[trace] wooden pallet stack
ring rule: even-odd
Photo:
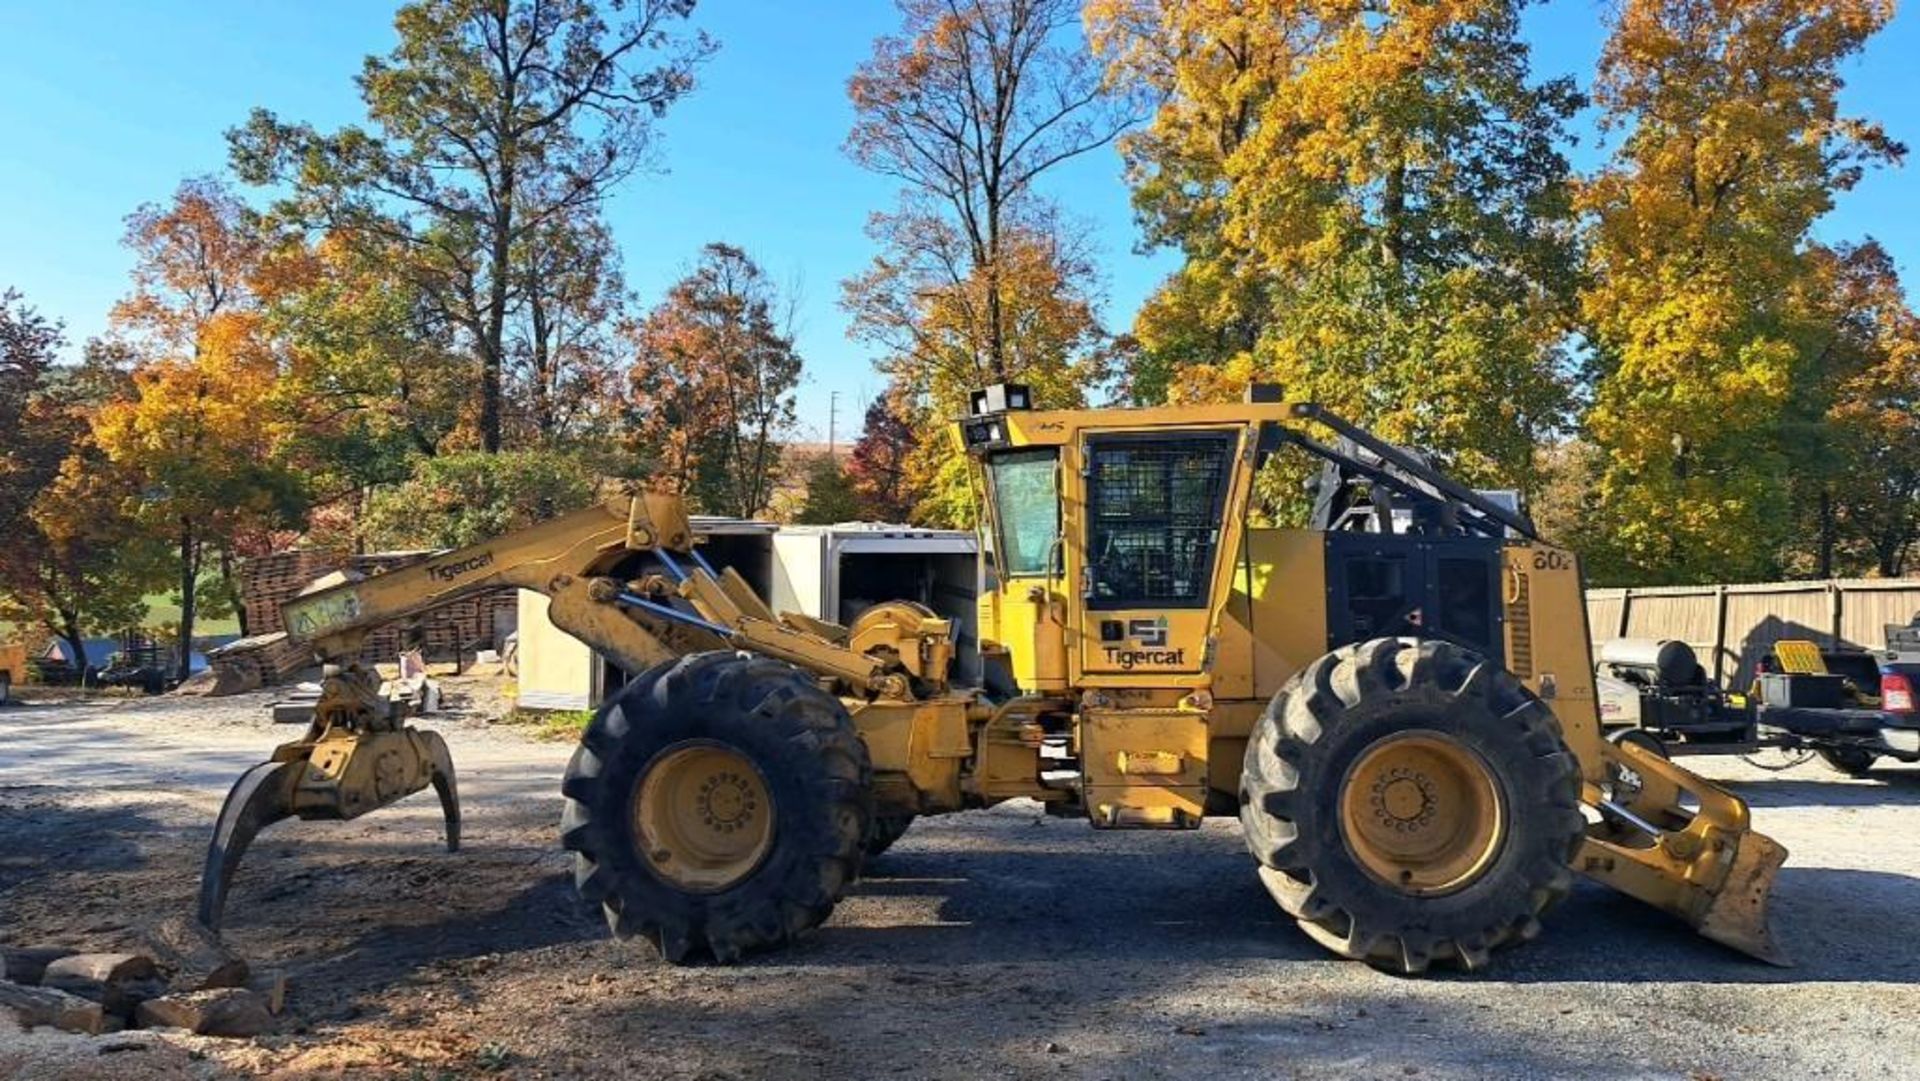
[[[209,658],[218,673],[223,664],[232,670],[222,686],[269,685],[282,681],[308,665],[309,652],[278,636],[285,629],[280,607],[315,579],[341,569],[363,577],[383,573],[431,557],[431,552],[371,553],[346,557],[322,550],[296,549],[249,559],[239,570],[241,595],[251,638],[222,651],[225,656]],[[503,588],[452,602],[427,612],[414,619],[415,631],[399,624],[379,628],[367,635],[358,659],[363,664],[390,663],[405,649],[418,648],[432,661],[450,661],[476,649],[497,648],[505,630],[512,627],[517,616],[517,591]]]

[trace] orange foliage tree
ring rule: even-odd
[[[779,299],[762,269],[741,249],[717,242],[706,247],[693,270],[670,289],[665,299],[627,331],[634,349],[629,417],[633,451],[651,461],[651,482],[688,495],[701,510],[752,518],[767,508],[782,468],[782,441],[795,420],[793,395],[803,364],[780,320]]]
[[[254,287],[269,246],[247,208],[216,180],[184,182],[168,205],[145,205],[129,217],[125,243],[135,253],[134,292],[113,312],[113,328],[130,341],[134,360],[131,393],[100,408],[92,422],[93,438],[113,467],[129,475],[139,487],[133,515],[153,536],[167,537],[173,550],[180,607],[178,678],[188,675],[195,622],[208,600],[237,608],[233,569],[237,557],[267,546],[270,531],[297,525],[305,502],[304,482],[288,463],[286,450],[293,427],[282,393],[283,364]],[[204,581],[210,558],[221,573]]]
[[[77,372],[55,367],[63,337],[59,327],[33,310],[16,291],[0,289],[0,431],[11,433],[0,445],[0,537],[0,615],[17,624],[38,627],[65,641],[82,668],[106,659],[85,653],[88,635],[117,632],[137,624],[144,614],[142,598],[159,568],[144,534],[126,517],[124,503],[133,490],[126,476],[110,467],[91,440],[87,422],[97,395],[111,386],[94,360]]]

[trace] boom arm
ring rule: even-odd
[[[368,631],[486,590],[510,586],[547,594],[552,623],[634,672],[690,652],[733,646],[780,658],[822,676],[842,680],[858,694],[910,699],[909,675],[925,681],[941,682],[946,665],[947,620],[925,619],[901,636],[913,642],[854,640],[848,629],[793,615],[777,616],[734,571],[715,572],[694,550],[695,534],[679,498],[650,492],[626,502],[593,507],[387,573],[328,585],[287,602],[282,613],[292,636],[310,642],[324,660],[354,657]]]

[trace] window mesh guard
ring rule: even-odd
[[[1223,433],[1172,438],[1091,440],[1089,446],[1090,515],[1089,542],[1089,605],[1095,608],[1202,607],[1207,600],[1234,437]]]

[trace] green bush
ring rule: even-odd
[[[408,481],[373,493],[366,517],[367,543],[383,549],[464,547],[584,506],[596,500],[600,485],[600,465],[583,452],[570,450],[519,450],[490,454],[474,451],[420,459]]]

